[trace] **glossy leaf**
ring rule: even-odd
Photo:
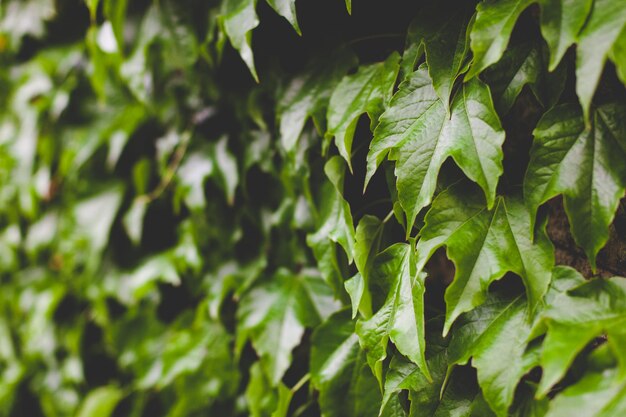
[[[507,416],[519,381],[535,364],[535,355],[525,356],[527,340],[531,330],[531,325],[525,300],[519,296],[513,298],[490,294],[486,302],[472,311],[463,315],[454,326],[448,351],[450,365],[465,364],[472,358],[472,366],[477,369],[478,381],[486,401],[498,416]]]
[[[605,244],[608,238],[608,228],[612,221],[620,199],[624,194],[626,187],[626,167],[622,162],[626,156],[626,107],[618,104],[610,104],[599,107],[593,114],[592,127],[586,130],[582,115],[578,107],[573,105],[560,106],[546,113],[537,126],[534,132],[535,139],[531,151],[531,158],[524,182],[524,195],[533,219],[539,206],[558,194],[563,194],[567,214],[570,221],[572,234],[577,243],[583,247],[591,264],[595,269],[595,259],[598,252]]]
[[[341,281],[336,272],[337,266],[334,251],[336,242],[342,246],[351,263],[354,251],[355,231],[349,204],[342,197],[345,171],[345,164],[339,156],[334,156],[325,165],[325,172],[329,182],[323,187],[321,206],[319,212],[318,230],[307,236],[307,243],[312,249],[318,260],[326,260],[321,271],[327,281],[336,287],[341,287]]]
[[[583,415],[593,417],[609,417],[623,415],[626,411],[626,380],[618,378],[614,371],[609,370],[604,372],[596,372],[587,374],[577,383],[558,395],[551,405],[546,417],[564,417],[574,415]]]
[[[344,310],[333,315],[313,332],[310,368],[312,385],[320,391],[319,402],[323,417],[377,417],[381,396],[378,385],[367,363],[365,351],[359,346],[359,340],[354,331],[354,322],[350,318],[350,310]]]
[[[347,162],[352,172],[351,155],[353,137],[359,118],[363,113],[367,113],[373,129],[378,118],[388,104],[390,99],[399,68],[399,57],[398,53],[392,53],[384,62],[360,67],[357,73],[345,76],[334,90],[330,99],[327,113],[328,127],[325,138],[335,138],[335,142],[340,154]]]
[[[578,353],[590,342],[596,337],[606,333],[610,341],[612,331],[617,333],[617,344],[613,346],[618,353],[624,349],[621,344],[622,330],[623,326],[626,321],[626,286],[621,278],[616,278],[609,280],[602,280],[598,279],[583,283],[555,297],[550,305],[541,315],[541,320],[534,329],[533,336],[540,334],[547,329],[547,333],[543,345],[541,356],[541,365],[543,369],[543,375],[538,390],[538,395],[545,395],[552,386],[562,378]],[[576,281],[581,282],[582,278],[574,271],[565,269],[558,271],[558,274],[567,276],[573,274]]]
[[[541,8],[541,31],[550,49],[549,71],[553,71],[556,67],[569,47],[578,39],[578,35],[585,23],[590,12],[593,0],[540,0]]]
[[[476,18],[470,35],[471,41],[471,49],[474,55],[473,62],[465,78],[469,79],[477,75],[486,68],[499,60],[504,52],[509,42],[510,37],[518,18],[521,14],[534,0],[487,0],[478,4]]]
[[[407,236],[411,231],[417,214],[431,202],[440,168],[444,161],[451,156],[468,177],[478,183],[483,189],[490,207],[494,204],[497,181],[502,172],[502,153],[501,146],[504,140],[504,132],[493,106],[488,88],[476,79],[464,85],[452,101],[450,118],[446,114],[445,106],[436,95],[426,69],[420,68],[400,86],[387,111],[382,115],[370,148],[366,184],[386,154],[397,163],[395,170],[399,200],[407,216]]]
[[[298,34],[302,34],[297,20],[296,13],[295,0],[267,0],[268,4],[279,14],[282,16],[291,24]]]
[[[354,63],[354,57],[351,53],[344,51],[338,51],[327,57],[322,57],[317,64],[295,78],[291,81],[279,99],[277,110],[281,143],[285,151],[291,153],[295,151],[298,140],[308,118],[312,116],[318,127],[322,122],[333,90]],[[324,65],[328,62],[332,62],[332,65]]]
[[[222,4],[222,12],[220,18],[221,24],[232,45],[238,52],[250,71],[254,79],[259,81],[254,62],[253,53],[251,47],[251,31],[258,26],[259,20],[255,10],[256,6],[256,0],[225,0]]]
[[[356,330],[361,344],[367,353],[367,359],[378,380],[382,383],[382,372],[381,363],[387,356],[387,346],[388,340],[392,340],[397,349],[415,363],[428,378],[430,378],[425,357],[424,320],[424,274],[418,274],[414,267],[414,251],[410,244],[395,244],[378,255],[374,261],[370,277],[372,284],[388,290],[388,296],[384,303],[372,317],[366,320],[359,320]]]
[[[438,247],[446,245],[448,258],[454,262],[456,269],[454,280],[445,292],[446,308],[446,319],[444,327],[444,334],[448,333],[452,324],[459,315],[480,305],[486,300],[488,285],[510,271],[519,275],[524,283],[528,297],[530,311],[534,310],[548,289],[554,259],[552,246],[543,230],[537,232],[534,243],[530,233],[531,227],[530,215],[519,198],[498,197],[493,209],[489,210],[480,199],[469,191],[461,192],[458,187],[453,187],[439,194],[426,216],[425,225],[420,232],[421,237],[417,245],[418,261],[417,267],[419,271]]]
[[[626,1],[622,0],[615,1],[609,0],[595,0],[594,4],[588,21],[579,36],[579,41],[577,46],[576,69],[576,89],[586,121],[591,118],[591,103],[608,55],[626,25]]]
[[[353,317],[358,309],[367,319],[372,313],[371,298],[369,291],[370,272],[376,256],[380,250],[382,235],[384,228],[384,223],[374,216],[366,215],[360,220],[356,229],[354,249],[354,260],[360,275],[355,281],[360,288],[361,297],[356,297],[356,305],[353,304]]]
[[[337,303],[333,300],[331,290],[318,276],[306,274],[294,275],[284,269],[276,273],[270,281],[263,285],[254,288],[242,298],[238,313],[242,331],[245,336],[251,338],[253,345],[260,356],[261,363],[272,385],[276,385],[281,379],[291,362],[291,351],[299,344],[306,327],[315,326],[337,309]]]
[[[473,10],[471,3],[459,2],[455,0],[449,0],[442,2],[432,3],[420,11],[416,19],[412,22],[409,31],[409,42],[423,45],[425,52],[430,76],[433,81],[433,86],[439,97],[448,111],[453,84],[460,73],[467,69],[469,46],[469,39],[470,17]]]

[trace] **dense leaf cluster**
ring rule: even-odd
[[[546,202],[561,198],[573,238],[595,273],[598,254],[615,232],[614,220],[626,188],[626,0],[512,0],[401,2],[258,0],[1,0],[0,17],[0,416],[239,416],[418,417],[422,416],[615,417],[626,415],[626,280],[582,277],[581,271],[559,264],[548,232]]]

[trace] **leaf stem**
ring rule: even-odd
[[[300,388],[310,380],[310,373],[306,373],[291,389],[292,394],[293,393],[297,392]]]

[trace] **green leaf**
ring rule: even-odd
[[[471,48],[474,55],[473,62],[465,78],[467,80],[477,75],[489,66],[499,61],[507,46],[516,22],[521,13],[536,0],[486,0],[478,4],[476,18],[470,34],[471,42]]]
[[[390,159],[397,160],[395,170],[399,200],[407,216],[407,236],[410,235],[415,219],[420,210],[430,204],[435,189],[437,177],[441,166],[446,159],[451,156],[468,177],[479,184],[483,189],[490,207],[494,205],[496,185],[502,172],[502,153],[501,146],[504,140],[504,133],[492,103],[488,87],[477,80],[464,84],[453,100],[450,118],[446,114],[445,106],[436,95],[426,69],[420,68],[402,84],[386,112],[382,115],[370,147],[366,184],[388,151]]]
[[[298,275],[294,275],[283,269],[278,271],[268,282],[255,287],[242,297],[238,312],[240,330],[246,338],[250,337],[253,345],[260,357],[260,361],[272,385],[276,385],[281,379],[291,362],[291,351],[299,344],[306,327],[314,327],[338,308],[333,298],[331,289],[317,276],[306,270]]]
[[[114,34],[120,51],[123,51],[124,41],[124,26],[127,12],[128,0],[104,0],[104,14],[111,23]]]
[[[83,401],[77,413],[77,417],[107,417],[111,416],[117,405],[124,395],[122,391],[117,387],[111,385],[107,385],[90,391]]]
[[[595,0],[589,19],[579,36],[576,61],[576,89],[586,120],[590,120],[591,110],[591,103],[608,55],[626,24],[626,0]]]
[[[456,369],[446,381],[446,363],[445,348],[439,356],[435,365],[440,368],[436,382],[431,384],[423,377],[411,371],[410,364],[406,369],[398,368],[397,363],[394,367],[410,377],[407,381],[409,388],[409,397],[411,404],[409,417],[490,417],[495,416],[485,401],[475,381],[475,377],[466,369]],[[445,382],[445,386],[442,392],[442,387]]]
[[[255,9],[256,7],[256,0],[224,0],[222,3],[222,11],[220,17],[220,23],[224,31],[228,37],[232,45],[238,52],[250,71],[253,77],[257,82],[259,81],[254,62],[253,53],[251,47],[251,31],[258,26],[259,22]]]
[[[547,334],[544,340],[541,356],[541,365],[543,369],[543,375],[538,388],[538,396],[544,396],[552,386],[562,378],[578,353],[590,342],[596,337],[606,333],[610,341],[613,333],[617,333],[617,342],[623,337],[623,327],[626,322],[626,285],[620,277],[609,280],[598,279],[586,282],[554,298],[542,314],[539,322],[533,332],[533,337],[541,333],[541,328],[547,328]],[[572,270],[563,270],[557,273],[562,275],[573,274],[578,282],[583,281],[579,274]],[[615,351],[619,354],[624,348],[619,343],[615,346]]]
[[[320,57],[308,70],[293,79],[279,98],[276,112],[279,120],[279,128],[282,147],[288,153],[292,153],[296,150],[299,138],[308,118],[312,117],[319,126],[325,118],[327,105],[334,89],[341,79],[355,62],[355,58],[353,54],[344,50],[339,50],[328,56]]]
[[[569,47],[577,41],[578,35],[585,23],[594,0],[540,0],[541,8],[541,31],[550,49],[549,70],[553,71],[556,67]]]
[[[193,152],[186,156],[177,172],[176,177],[180,183],[186,205],[193,210],[202,209],[206,206],[206,202],[204,192],[204,183],[207,177],[211,175],[215,169],[213,158],[212,159],[208,149]],[[226,165],[227,168],[233,166],[232,156],[224,149],[222,152],[231,158],[220,161],[222,166]],[[235,164],[235,170],[229,168],[225,178],[235,177],[234,185],[236,185],[237,172]],[[228,192],[234,193],[234,188]]]
[[[472,366],[477,369],[478,381],[486,401],[497,416],[506,416],[513,401],[516,388],[520,378],[536,365],[533,356],[525,357],[527,342],[531,329],[526,302],[521,296],[513,298],[490,294],[485,303],[474,310],[461,316],[453,328],[448,353],[450,365],[465,364],[472,358]]]
[[[624,415],[626,411],[626,379],[618,378],[615,371],[609,371],[588,373],[581,380],[558,395],[551,404],[546,417],[567,417],[576,415],[594,417],[614,417]]]
[[[626,84],[626,25],[625,25],[613,46],[610,52],[610,58],[614,63],[616,67],[617,74],[620,79],[625,86]]]
[[[222,137],[215,145],[213,153],[213,159],[217,181],[224,191],[226,195],[228,205],[234,205],[235,193],[239,180],[238,167],[236,158],[228,149],[228,137]]]
[[[312,249],[318,261],[326,260],[320,267],[325,279],[334,286],[338,288],[342,287],[343,278],[338,276],[334,248],[334,243],[340,244],[348,257],[349,263],[353,260],[355,233],[353,221],[349,205],[343,198],[343,185],[345,173],[345,164],[339,156],[335,156],[326,162],[324,169],[329,180],[323,187],[321,195],[321,206],[319,212],[318,228],[315,232],[307,236],[307,243]]]
[[[281,382],[278,386],[278,403],[275,411],[271,415],[271,417],[287,417],[289,409],[290,404],[293,396],[293,392],[287,387],[283,384]]]
[[[426,352],[426,360],[432,379],[427,378],[417,365],[400,355],[394,355],[389,365],[389,369],[385,376],[384,391],[381,410],[385,409],[392,396],[401,390],[409,390],[411,394],[411,412],[413,417],[432,416],[437,408],[442,387],[446,378],[448,366],[447,349],[447,343],[438,332],[430,332],[427,338],[428,348]]]
[[[608,229],[626,189],[626,166],[623,162],[626,157],[626,106],[619,104],[609,104],[600,107],[594,112],[590,129],[586,129],[580,109],[573,105],[561,105],[545,114],[539,122],[534,132],[535,139],[531,151],[531,157],[524,182],[524,195],[533,219],[540,205],[559,194],[563,194],[565,206],[574,239],[585,251],[593,268],[595,269],[595,259],[598,252],[608,240]]]
[[[357,331],[362,347],[366,350],[369,363],[378,380],[382,385],[382,370],[381,363],[386,357],[387,343],[390,338],[399,351],[419,366],[420,370],[430,379],[425,357],[424,320],[424,274],[418,274],[414,267],[415,262],[414,251],[411,245],[399,243],[391,246],[376,257],[370,276],[373,285],[377,285],[388,288],[388,295],[382,307],[370,318],[366,320],[359,320],[357,324]]]
[[[417,267],[420,271],[437,248],[443,245],[447,247],[448,258],[454,262],[456,268],[454,280],[446,290],[446,319],[443,334],[447,334],[452,324],[461,313],[469,311],[483,303],[486,299],[488,286],[507,272],[513,272],[520,276],[525,286],[531,312],[535,308],[547,291],[554,261],[553,248],[542,226],[533,243],[531,232],[529,212],[518,197],[498,197],[494,208],[489,211],[479,197],[470,190],[460,190],[461,186],[455,186],[441,193],[435,200],[425,219],[425,225],[420,232],[421,238],[417,243],[418,262]]]
[[[540,79],[543,69],[543,64],[541,55],[541,51],[530,44],[523,44],[511,48],[504,53],[502,59],[488,69],[483,72],[484,76],[491,89],[495,105],[500,114],[506,114],[510,109],[521,92],[524,86],[528,84],[532,85],[537,83]]]
[[[328,129],[325,135],[327,139],[335,137],[335,142],[341,156],[346,160],[352,172],[351,155],[353,137],[359,118],[363,113],[367,113],[373,130],[378,118],[389,102],[398,72],[400,56],[394,51],[384,62],[359,67],[356,73],[344,77],[334,90],[330,99],[327,113]]]
[[[359,309],[366,319],[372,316],[371,296],[369,290],[370,273],[374,260],[380,249],[381,242],[384,225],[376,216],[366,215],[360,220],[356,230],[354,252],[354,259],[359,275],[355,276],[354,285],[358,285],[361,297],[352,297],[353,301],[357,301],[356,306],[353,302],[353,319]],[[348,282],[345,287],[348,288]],[[350,284],[351,289],[353,285]]]
[[[433,86],[448,112],[453,85],[459,74],[467,69],[467,55],[469,51],[469,36],[470,18],[474,6],[469,2],[459,2],[455,0],[446,0],[448,1],[431,3],[421,10],[416,18],[411,24],[408,35],[408,41],[415,44],[423,44],[430,76],[433,81]]]
[[[280,15],[284,17],[293,27],[299,35],[301,35],[301,31],[297,21],[296,12],[295,0],[267,0],[268,4]]]
[[[245,393],[249,412],[252,417],[264,417],[269,415],[276,409],[278,401],[276,393],[262,369],[260,362],[255,362],[250,368],[250,378]]]
[[[314,331],[311,341],[311,350],[310,369],[312,385],[319,391],[319,404],[323,417],[377,417],[381,399],[381,395],[376,381],[367,363],[365,351],[360,348],[358,338],[354,331],[354,321],[350,319],[350,312],[347,308],[332,316]]]

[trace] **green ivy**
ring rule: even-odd
[[[626,0],[465,0],[379,2],[267,0],[1,0],[0,11],[0,416],[58,417],[165,416],[489,417],[626,416],[626,280],[608,275],[623,275],[626,243],[620,221],[626,187]],[[573,241],[574,259],[565,258],[554,229]],[[606,267],[605,252],[614,251],[619,265]]]

